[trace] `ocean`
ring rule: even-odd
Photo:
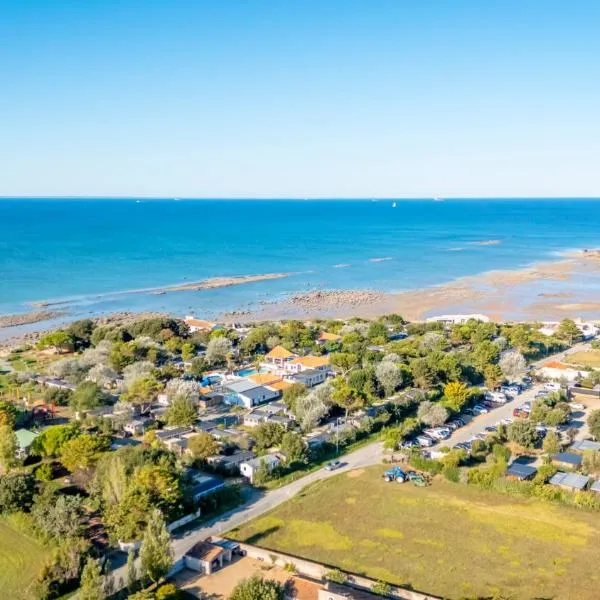
[[[556,260],[564,250],[600,246],[600,235],[594,227],[600,220],[600,201],[571,199],[403,201],[379,200],[277,200],[71,199],[0,199],[0,315],[32,311],[32,302],[59,302],[54,308],[67,307],[72,318],[116,311],[165,311],[210,317],[225,311],[246,309],[302,291],[317,289],[370,289],[382,291],[400,291],[421,288],[496,269],[517,269],[539,261]],[[150,293],[122,293],[134,290],[165,286],[223,276],[280,273],[292,273],[287,278],[207,290],[175,292],[162,295]]]

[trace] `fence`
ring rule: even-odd
[[[326,574],[333,568],[301,558],[247,544],[240,543],[240,549],[244,551],[247,556],[271,564],[281,567],[292,564],[298,574],[318,580],[324,579]],[[440,600],[436,597],[399,587],[392,586],[389,597],[401,600]],[[347,584],[351,587],[369,591],[377,582],[372,579],[356,575],[347,574]]]

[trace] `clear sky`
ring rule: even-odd
[[[0,195],[112,195],[264,197],[600,196],[600,2],[596,0],[203,0],[0,0]]]

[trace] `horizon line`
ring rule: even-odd
[[[206,196],[141,195],[35,195],[0,195],[0,200],[54,200],[63,199],[86,200],[154,200],[189,201],[199,200],[230,201],[234,200],[239,201],[448,201],[497,200],[508,200],[512,201],[527,200],[600,200],[600,196],[566,196],[562,195],[550,196],[524,195],[512,195],[504,196],[484,195],[480,196],[474,195],[463,196],[459,195],[447,196],[336,196]]]

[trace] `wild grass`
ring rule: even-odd
[[[52,552],[29,534],[29,526],[26,515],[17,514],[11,516],[0,518],[0,591],[0,597],[8,599],[21,600],[30,600],[34,598],[33,585],[42,567]]]
[[[597,598],[600,575],[595,566],[600,559],[600,520],[595,512],[513,497],[439,479],[425,489],[408,484],[384,483],[381,467],[373,467],[354,477],[343,474],[311,485],[299,495],[266,515],[232,532],[233,537],[268,548],[315,560],[333,567],[448,598],[502,594],[516,600],[538,597],[589,600]]]

